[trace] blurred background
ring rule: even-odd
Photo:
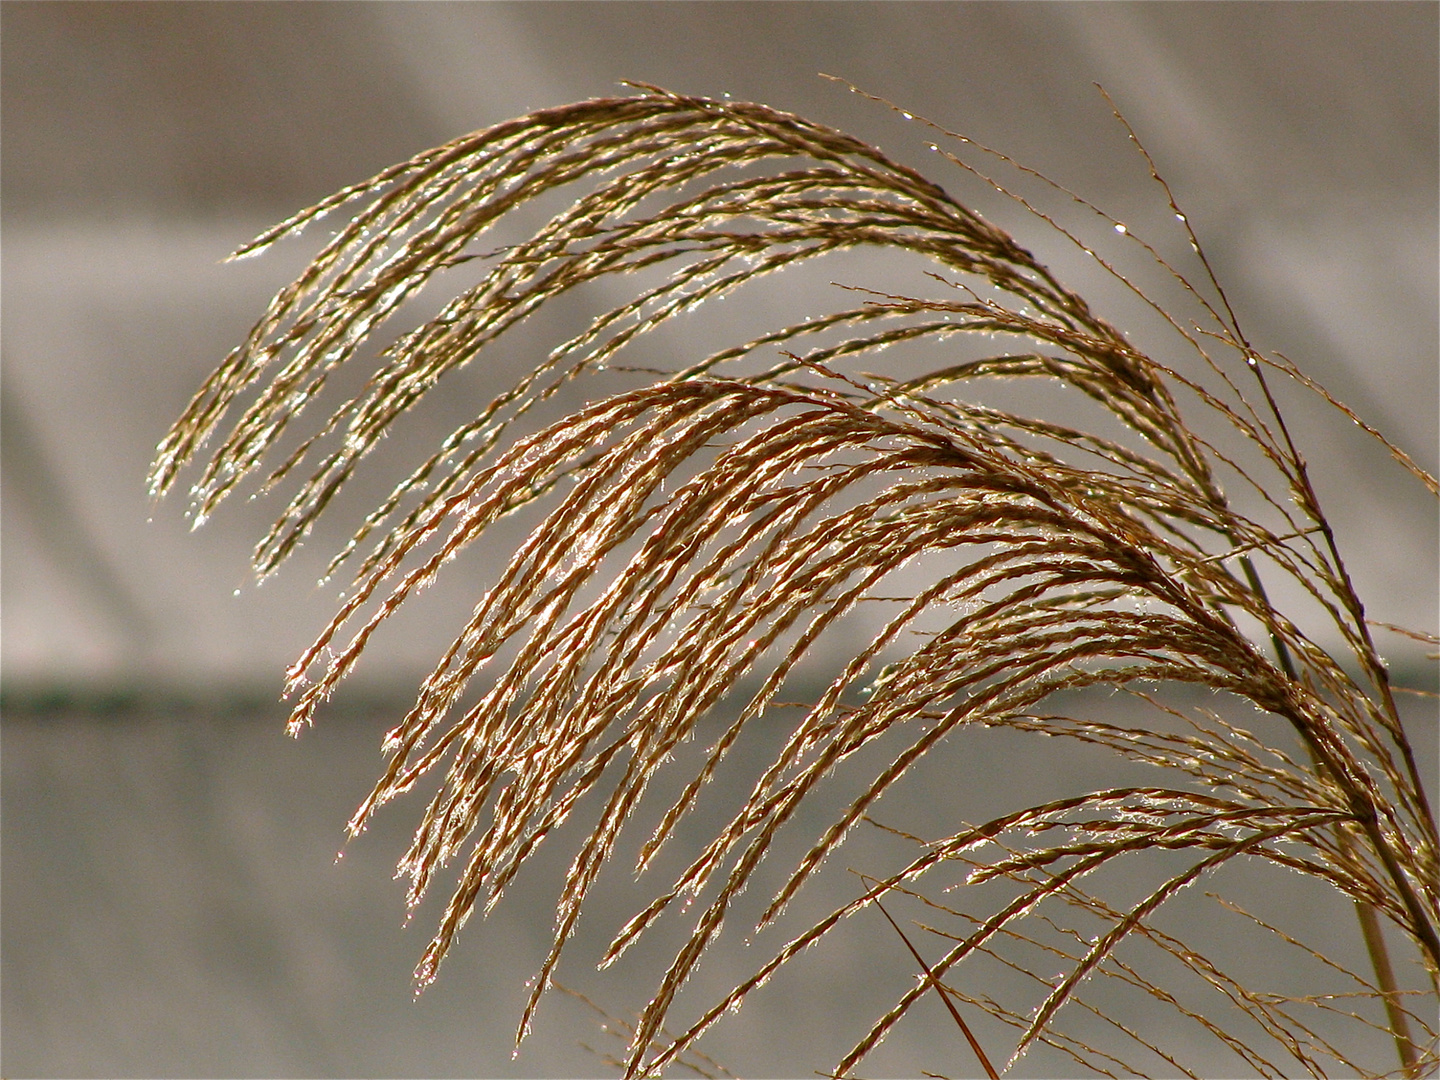
[[[1433,472],[1437,466],[1440,354],[1437,338],[1437,11],[1422,3],[738,3],[68,4],[7,1],[0,9],[3,255],[3,512],[2,829],[3,1073],[7,1075],[576,1075],[605,1069],[581,1044],[604,1042],[583,1005],[563,998],[542,1008],[539,1032],[510,1056],[524,984],[547,946],[555,893],[541,880],[468,930],[437,984],[413,1002],[408,977],[434,923],[433,904],[404,929],[401,887],[388,879],[409,827],[403,811],[387,815],[337,863],[341,827],[379,769],[378,743],[474,598],[451,588],[365,665],[325,721],[294,743],[282,736],[281,673],[327,619],[334,598],[312,584],[346,528],[324,533],[262,589],[249,586],[248,552],[278,507],[237,501],[192,534],[181,497],[151,506],[143,482],[154,446],[197,388],[314,248],[313,237],[231,266],[222,257],[269,224],[422,149],[533,109],[622,92],[621,79],[764,102],[846,130],[958,187],[922,153],[928,134],[819,75],[828,72],[1035,167],[1123,220],[1163,220],[1161,197],[1093,84],[1103,84],[1161,165],[1257,348],[1285,353]],[[1435,504],[1357,432],[1330,424],[1305,444],[1371,617],[1434,632],[1439,590]],[[798,1075],[833,1064],[835,1045],[874,1012],[856,966],[904,962],[889,948],[881,958],[832,950],[817,963],[823,991],[789,995],[732,1018],[714,1052],[736,1071]],[[964,1071],[953,1031],[938,1020],[886,1045],[870,1065],[877,1072]],[[1420,648],[1395,646],[1398,681],[1434,686]],[[1416,705],[1417,746],[1434,763],[1434,706]],[[719,958],[712,986],[743,975],[744,958]],[[449,412],[412,428],[420,444],[454,423]],[[635,904],[620,885],[610,900],[619,919]],[[1000,222],[1028,240],[1021,215]]]

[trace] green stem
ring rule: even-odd
[[[1373,906],[1357,898],[1354,902],[1361,929],[1383,998],[1387,1016],[1405,1077],[1410,1080],[1418,1075],[1415,1047],[1406,1015],[1400,1004],[1398,987],[1380,925]]]

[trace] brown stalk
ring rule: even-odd
[[[990,1080],[998,1080],[998,1074],[969,1027],[960,1014],[947,989],[934,974],[921,955],[878,899],[872,901],[901,938],[906,947],[924,972],[927,980],[934,988],[969,1044]],[[861,874],[862,880],[875,881]]]

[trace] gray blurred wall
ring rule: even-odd
[[[293,746],[278,736],[278,675],[321,625],[332,600],[311,585],[339,532],[324,533],[275,581],[250,589],[246,556],[274,507],[234,503],[192,535],[179,498],[151,507],[143,483],[152,449],[190,395],[301,262],[304,245],[227,267],[219,259],[268,224],[429,145],[532,109],[615,92],[627,77],[693,93],[756,99],[847,129],[917,163],[922,134],[816,73],[829,72],[1016,157],[1126,219],[1152,213],[1159,196],[1091,83],[1103,83],[1159,161],[1259,348],[1286,353],[1434,472],[1437,437],[1437,6],[1428,3],[80,4],[5,2],[0,8],[3,397],[3,857],[3,1070],[6,1075],[560,1074],[599,1069],[568,1040],[540,1044],[512,1063],[507,1042],[519,984],[543,944],[546,919],[503,906],[481,947],[477,932],[420,1006],[408,1005],[407,975],[428,927],[400,936],[399,888],[386,879],[405,821],[332,868],[340,824],[366,788],[391,699],[357,699],[346,722]],[[1310,453],[1373,617],[1434,631],[1437,607],[1435,506],[1355,432],[1319,436]],[[468,600],[457,590],[363,670],[365,684],[388,693],[433,660]],[[802,1022],[753,1029],[746,1069],[796,1073],[831,1064],[805,1056],[832,1037],[822,1010]],[[906,1073],[926,1064],[898,1049],[884,1067]],[[1418,649],[1396,655],[1429,679]]]
[[[916,161],[922,137],[885,111],[816,76],[827,71],[1011,154],[1124,217],[1160,199],[1091,83],[1104,83],[1165,169],[1260,347],[1285,352],[1431,467],[1437,446],[1435,7],[1426,4],[1060,5],[1002,4],[335,4],[4,4],[4,388],[5,392],[4,675],[7,682],[265,679],[303,647],[328,602],[309,587],[320,552],[259,592],[246,588],[245,554],[265,522],[266,506],[232,506],[193,537],[182,520],[183,500],[150,508],[142,484],[152,448],[187,399],[293,270],[304,249],[225,267],[218,260],[259,228],[428,145],[533,108],[617,92],[624,77],[694,92],[750,97],[833,123]],[[1329,495],[1350,541],[1378,557],[1355,559],[1360,581],[1381,619],[1433,627],[1437,597],[1411,571],[1434,567],[1434,512],[1364,448],[1341,443]],[[395,650],[391,661],[408,674],[443,643],[438,633]]]

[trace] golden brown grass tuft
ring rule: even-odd
[[[1380,1029],[1410,1076],[1434,1070],[1440,880],[1435,824],[1386,671],[1272,384],[1320,389],[1287,358],[1262,356],[1246,340],[1167,187],[1162,190],[1197,255],[1198,285],[1114,221],[1194,310],[1159,304],[1050,215],[1034,212],[1157,314],[1172,344],[1143,351],[1008,235],[923,176],[847,135],[762,105],[701,99],[638,86],[634,95],[541,111],[435,148],[294,216],[236,253],[246,256],[342,207],[352,215],[204,386],[159,449],[151,486],[162,495],[212,434],[221,438],[192,491],[200,520],[266,462],[336,369],[368,362],[362,347],[435,276],[478,272],[478,280],[384,350],[360,389],[273,467],[265,488],[308,472],[254,558],[262,575],[282,563],[402,412],[546,302],[599,278],[645,283],[475,413],[372,512],[330,568],[358,559],[354,590],[289,674],[294,730],[308,723],[395,609],[503,516],[528,512],[535,522],[384,744],[391,763],[349,828],[432,771],[444,774],[401,865],[416,904],[449,858],[466,855],[457,887],[416,975],[429,982],[469,914],[490,904],[587,794],[600,803],[560,895],[556,932],[520,1027],[526,1030],[592,888],[650,782],[706,716],[744,695],[639,854],[648,866],[749,725],[782,723],[778,695],[822,655],[828,684],[809,701],[739,807],[612,942],[608,964],[667,912],[677,918],[696,899],[692,926],[631,1033],[627,1072],[658,1072],[800,950],[887,895],[928,911],[925,940],[946,950],[838,1061],[848,1074],[926,992],[990,1018],[991,1053],[1013,1061],[1038,1039],[1102,1075],[1153,1068],[1194,1075],[1181,1058],[1196,1037],[1215,1040],[1257,1075],[1385,1072],[1362,1037]],[[769,925],[888,790],[957,731],[986,727],[1072,739],[1155,770],[1153,783],[1091,790],[925,839],[888,833],[913,859],[810,926],[676,1037],[663,1034],[673,1001],[783,829],[840,765],[866,750],[874,770],[786,876],[752,929]],[[763,277],[848,248],[910,256],[929,271],[930,296],[867,292],[837,311],[780,326],[529,431],[515,422],[575,377],[607,367],[643,334]],[[1365,977],[1226,898],[1214,910],[1302,950],[1345,984],[1337,993],[1271,994],[1230,976],[1155,919],[1178,892],[1237,860],[1298,872],[1353,900],[1375,974]],[[1110,417],[1107,429],[981,402],[997,382],[1067,388]],[[490,252],[476,245],[489,228],[526,204],[563,189],[567,202],[527,240]],[[928,343],[955,358],[915,376],[863,374],[854,363],[891,345]],[[1132,988],[1170,1013],[1145,1031],[1079,994],[1091,979]],[[1148,709],[1145,722],[1048,711],[1097,685]],[[1148,858],[1157,875],[1138,897],[1104,899],[1105,870]],[[1002,1002],[964,973],[981,960],[1017,972],[1033,994]],[[825,643],[857,611],[886,610],[870,638],[840,657]],[[1284,723],[1290,736],[1266,741],[1220,713],[1241,701]],[[1066,1034],[1061,1013],[1098,1017],[1115,1045]],[[936,129],[935,153],[977,176],[964,141]],[[1217,692],[1212,710],[1166,692],[1189,685]],[[1189,978],[1213,992],[1204,1008],[1167,982]],[[959,869],[959,892],[919,891]],[[1361,1051],[1332,1035],[1349,1017]],[[1433,494],[1436,482],[1391,448]],[[1300,598],[1288,615],[1270,597]]]

